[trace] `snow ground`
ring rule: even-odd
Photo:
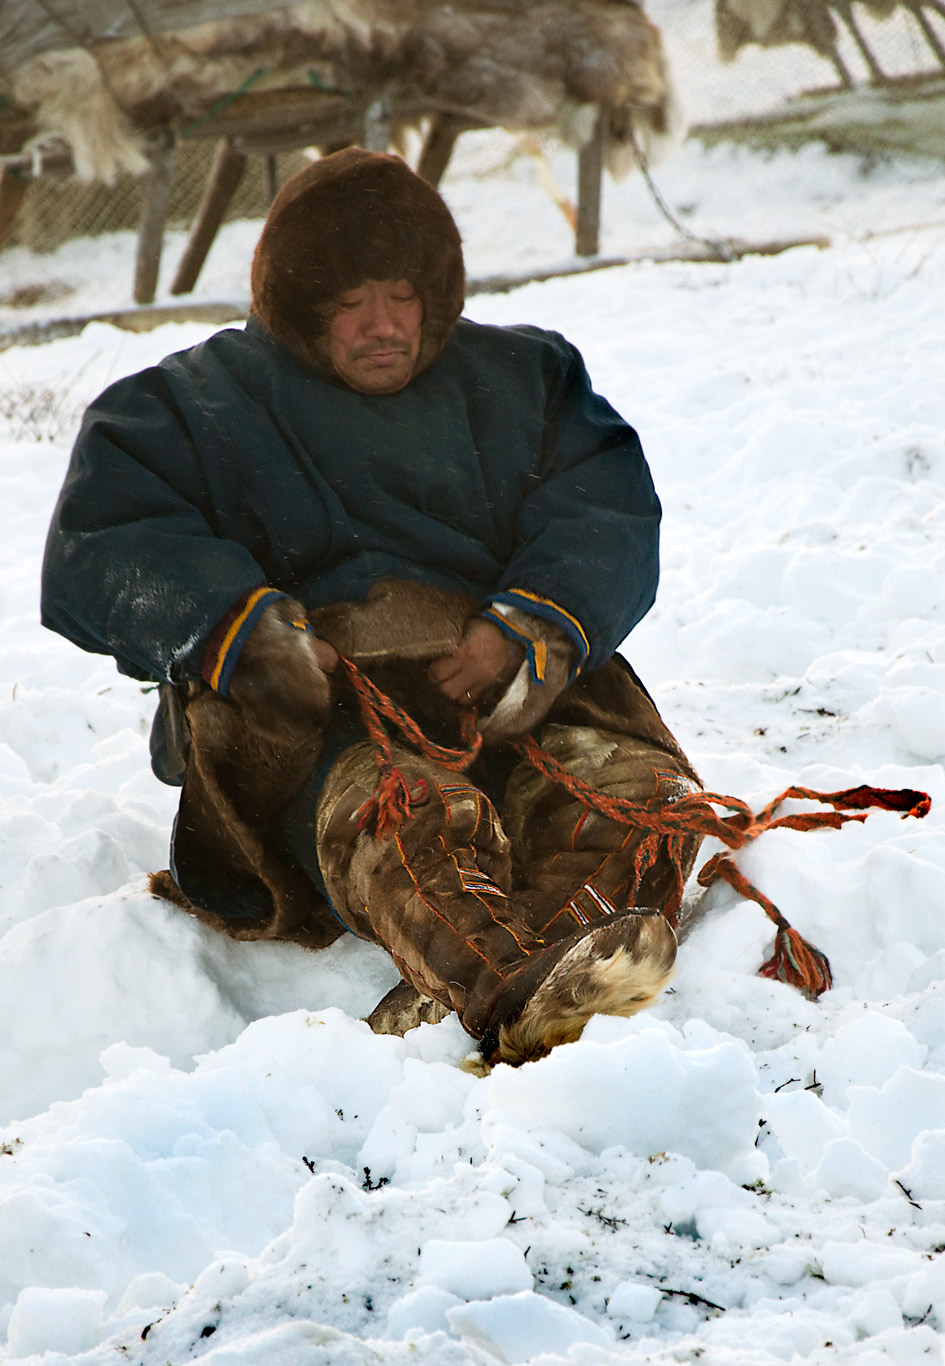
[[[945,394],[945,227],[900,228],[945,218],[945,173],[924,163],[831,158],[818,149],[771,158],[688,146],[664,173],[670,201],[691,200],[690,226],[750,235],[764,211],[782,233],[829,230],[836,245],[721,265],[629,266],[471,300],[471,317],[555,326],[582,347],[597,386],[639,427],[664,504],[664,576],[657,606],[624,647],[709,786],[761,805],[792,781],[833,790],[863,782],[928,790],[934,806],[924,822],[881,813],[835,832],[770,832],[738,861],[832,962],[836,987],[815,1004],[754,974],[770,950],[770,922],[726,887],[688,895],[693,921],[672,990],[640,1018],[593,1020],[582,1040],[539,1063],[477,1079],[458,1067],[470,1045],[453,1018],[400,1039],[374,1037],[359,1020],[395,978],[383,954],[350,939],[317,956],[286,945],[232,945],[146,893],[145,872],[164,866],[175,797],[149,776],[146,741],[154,695],[37,626],[37,582],[43,538],[80,409],[106,382],[206,336],[208,327],[182,323],[138,335],[92,324],[80,336],[0,353],[0,620],[0,1342],[3,1362],[222,1366],[513,1363],[582,1366],[700,1361],[705,1366],[770,1366],[795,1359],[880,1366],[941,1361],[945,1330]],[[475,173],[493,153],[478,145],[447,185],[478,274],[567,257],[571,241],[516,162],[484,201]],[[128,305],[132,241],[126,234],[67,246],[53,257],[0,253],[0,292],[58,281],[71,295],[1,312],[0,321]],[[662,233],[638,183],[607,187],[604,251],[620,251]],[[220,237],[198,293],[240,299],[258,224],[235,224]]]

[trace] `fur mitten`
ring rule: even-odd
[[[563,630],[539,617],[504,606],[490,610],[487,619],[498,625],[513,639],[526,647],[526,657],[509,685],[491,712],[480,720],[479,729],[486,743],[497,743],[519,737],[539,725],[573,676],[577,655],[575,647]]]
[[[302,604],[288,597],[280,597],[266,607],[243,646],[229,682],[228,696],[248,713],[255,725],[267,732],[284,732],[287,727],[322,725],[330,704],[329,673],[337,664],[337,655],[333,647],[313,633]]]

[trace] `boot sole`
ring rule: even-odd
[[[567,949],[536,988],[517,1017],[500,1024],[487,1060],[491,1063],[505,1062],[513,1066],[545,1056],[556,1046],[578,1040],[588,1020],[596,1013],[630,1017],[651,1003],[672,977],[677,945],[676,936],[665,918],[658,912],[628,913],[590,929]]]

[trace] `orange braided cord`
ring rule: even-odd
[[[475,726],[475,709],[462,708],[461,723],[465,748],[442,747],[427,738],[418,724],[408,713],[383,692],[349,660],[343,656],[338,658],[357,696],[362,717],[371,739],[377,743],[382,736],[389,741],[380,720],[382,716],[392,722],[418,751],[432,761],[453,771],[464,771],[476,757],[482,747],[482,737]]]
[[[833,984],[828,958],[790,925],[774,903],[751,882],[726,853],[719,853],[710,858],[700,871],[697,878],[700,885],[707,887],[718,878],[724,880],[746,899],[757,901],[777,927],[774,952],[759,970],[760,975],[782,981],[799,989],[812,1000]]]
[[[765,962],[759,970],[759,975],[779,980],[800,990],[810,999],[815,999],[832,985],[832,974],[827,957],[789,925],[778,928],[775,939],[775,948],[771,958]]]
[[[682,845],[686,834],[715,838],[737,851],[770,828],[802,830],[837,828],[850,821],[865,821],[870,807],[897,812],[922,819],[932,807],[928,793],[909,789],[882,789],[864,785],[828,794],[800,786],[790,786],[755,815],[743,800],[702,790],[667,802],[658,795],[643,803],[600,792],[561,765],[528,734],[512,747],[547,779],[561,785],[586,806],[609,819],[645,832],[636,852],[629,890],[631,905],[644,876],[660,857],[661,845],[677,873],[676,884],[662,912],[672,926],[676,924],[683,894]],[[341,656],[339,661],[357,695],[363,721],[374,747],[379,780],[374,794],[360,809],[362,828],[370,824],[381,839],[395,832],[427,793],[422,780],[413,794],[393,762],[391,740],[380,718],[389,719],[422,755],[453,771],[464,771],[478,754],[483,739],[475,727],[476,709],[463,709],[461,720],[466,749],[451,749],[431,742],[412,718],[348,660]],[[756,901],[777,926],[774,955],[760,968],[761,974],[794,985],[813,998],[831,986],[829,960],[792,928],[773,902],[750,882],[726,853],[711,857],[697,875],[703,887],[721,877],[746,898]],[[830,806],[834,810],[775,816],[782,803],[789,799],[806,799]],[[725,817],[716,813],[715,806],[731,812]]]
[[[901,812],[904,816],[925,817],[932,805],[928,794],[908,789],[883,789],[864,786],[833,793],[824,793],[801,787],[788,787],[755,816],[743,800],[702,790],[666,803],[658,797],[642,803],[601,793],[567,770],[529,735],[513,747],[549,780],[559,783],[587,805],[615,821],[662,834],[681,832],[712,836],[733,849],[740,849],[768,829],[780,827],[807,830],[818,828],[837,828],[850,821],[864,821],[868,815],[863,809],[869,807]],[[775,813],[783,802],[791,798],[808,799],[834,806],[831,812],[809,812],[775,818]],[[720,818],[712,808],[719,805],[735,814]],[[843,814],[839,808],[853,809],[862,814]]]
[[[685,833],[715,837],[732,849],[740,849],[770,828],[800,829],[837,828],[850,821],[865,821],[868,807],[901,812],[902,816],[925,817],[932,805],[927,793],[908,789],[883,789],[863,786],[831,793],[790,786],[756,815],[739,799],[708,792],[692,793],[671,802],[663,802],[658,796],[643,804],[601,793],[567,770],[529,735],[515,748],[546,778],[560,784],[586,805],[610,819],[647,832],[636,853],[630,898],[634,897],[644,875],[658,857],[661,835],[665,840],[665,851],[678,873],[677,885],[662,912],[675,927],[682,898],[681,845]],[[829,960],[791,926],[774,903],[747,879],[727,853],[720,853],[710,858],[697,875],[699,884],[706,887],[720,877],[747,899],[757,901],[777,927],[774,953],[759,971],[798,988],[814,999],[832,984]],[[775,814],[784,801],[792,798],[813,800],[833,807],[833,811],[809,812],[779,817]],[[734,813],[724,817],[714,812],[717,805]]]
[[[855,788],[829,793],[821,792],[804,787],[792,786],[787,789],[765,807],[757,818],[769,828],[780,826],[797,829],[815,828],[807,823],[813,815],[817,825],[834,826],[853,820],[864,821],[867,814],[833,816],[829,813],[807,813],[773,819],[774,813],[784,801],[791,798],[812,800],[832,806],[838,811],[863,811],[867,808],[877,808],[901,813],[902,820],[910,816],[920,819],[925,817],[931,808],[931,798],[927,793],[909,789],[885,789],[862,785]]]
[[[475,725],[475,710],[462,709],[461,723],[466,749],[455,749],[441,746],[429,740],[414,719],[384,693],[347,658],[339,655],[339,662],[357,696],[361,717],[374,748],[378,778],[375,791],[359,810],[359,829],[371,828],[378,838],[385,839],[399,830],[404,820],[410,818],[412,805],[423,802],[428,791],[422,779],[412,793],[393,759],[392,744],[381,718],[386,716],[421,754],[452,771],[464,771],[481,749],[482,738]]]
[[[787,927],[788,923],[775,904],[750,881],[738,867],[727,853],[718,853],[707,861],[697,875],[698,884],[706,888],[719,879],[725,881],[746,899],[754,900],[763,908],[770,919],[780,928]]]

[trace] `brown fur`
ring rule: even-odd
[[[460,236],[448,208],[438,193],[397,158],[350,147],[311,164],[289,180],[274,199],[254,255],[252,270],[252,311],[304,364],[329,377],[335,377],[326,336],[336,297],[368,280],[408,279],[414,285],[424,304],[422,340],[414,375],[426,368],[439,354],[460,314],[464,302],[465,280]]]
[[[664,835],[652,862],[645,863],[639,886],[635,887],[644,835],[585,808],[561,785],[544,778],[533,766],[523,762],[512,771],[506,787],[502,809],[504,825],[516,851],[515,898],[527,915],[542,924],[552,924],[572,899],[591,917],[595,916],[594,897],[584,889],[588,883],[619,909],[629,904],[659,907],[671,915],[681,878],[684,883],[692,868],[702,839],[697,835],[682,836],[674,849]],[[678,762],[663,744],[593,727],[557,724],[558,707],[552,711],[553,722],[542,727],[541,744],[565,769],[609,797],[645,803],[658,795],[662,801],[673,801],[700,787],[689,767]]]
[[[318,806],[317,856],[333,903],[354,932],[383,946],[392,955],[407,984],[389,994],[368,1020],[376,1032],[403,1032],[423,1020],[424,1002],[438,1001],[443,1011],[455,1008],[467,1032],[480,1040],[487,1061],[517,1064],[542,1056],[559,1043],[575,1040],[594,1013],[629,1015],[647,1006],[669,978],[677,947],[673,931],[659,912],[613,913],[581,926],[568,916],[552,918],[512,895],[510,856],[517,857],[490,802],[471,785],[398,747],[394,757],[409,790],[417,794],[417,805],[394,839],[377,837],[357,816],[373,788],[376,772],[369,744],[350,747],[330,771]],[[565,869],[557,893],[559,904],[574,892]]]
[[[544,675],[541,683],[532,678],[528,661],[524,661],[498,704],[482,722],[480,728],[486,743],[494,744],[531,730],[539,725],[566,686],[576,659],[576,651],[571,641],[560,628],[536,616],[527,617],[516,609],[502,610],[501,615],[514,628],[523,629],[526,635],[543,645],[546,653]]]
[[[251,887],[268,912],[256,920],[228,920],[191,904],[166,870],[152,876],[152,889],[235,939],[288,938],[314,948],[328,944],[343,931],[302,870],[273,851],[272,828],[277,815],[299,790],[317,765],[323,742],[319,698],[300,726],[290,712],[277,732],[264,711],[223,698],[201,683],[179,689],[191,738],[175,843],[179,874],[186,886],[188,870],[233,886],[236,900],[240,884]],[[375,586],[363,604],[338,604],[309,614],[315,631],[342,652],[360,660],[369,656],[375,678],[407,705],[425,677],[422,663],[458,645],[467,616],[477,607],[473,600],[418,583],[385,581]],[[455,710],[430,683],[427,690],[431,710],[454,717]],[[421,666],[404,666],[402,658],[421,654]],[[297,647],[305,637],[293,631],[290,644]]]
[[[382,580],[371,588],[364,601],[353,608],[350,602],[318,608],[310,616],[315,629],[342,654],[364,667],[385,660],[432,660],[455,650],[461,640],[467,620],[478,613],[480,604],[475,598],[424,584],[398,580]]]
[[[303,739],[314,728],[324,724],[330,705],[330,683],[318,657],[317,635],[303,628],[307,618],[304,606],[292,599],[277,599],[263,612],[239,656],[229,689],[230,698],[251,716],[253,726],[267,733],[285,736],[287,724],[293,726]]]
[[[715,25],[719,54],[723,61],[732,61],[742,47],[753,43],[767,47],[803,42],[825,56],[829,56],[836,44],[837,30],[827,4],[806,5],[803,0],[715,0]]]
[[[88,54],[76,49],[47,52],[22,64],[10,77],[14,100],[34,115],[41,129],[70,141],[80,176],[111,180],[118,168],[140,172],[143,154],[135,130],[163,124],[184,128],[207,108],[236,91],[262,67],[252,86],[253,95],[271,89],[311,88],[311,72],[326,90],[347,92],[356,130],[357,114],[379,95],[389,100],[396,121],[406,124],[439,109],[517,131],[554,133],[579,146],[589,138],[592,126],[591,107],[602,102],[612,107],[610,169],[626,170],[634,163],[628,134],[631,120],[652,158],[657,143],[677,138],[680,118],[658,30],[632,0],[357,0],[308,0],[294,5],[141,38],[92,43]]]
[[[752,44],[767,47],[798,43],[806,44],[823,56],[837,61],[838,25],[834,16],[838,13],[849,28],[849,9],[835,0],[797,0],[715,0],[715,22],[718,51],[723,61],[732,61],[743,47]],[[908,10],[923,7],[920,0],[918,6],[899,0],[860,0],[870,18],[877,21],[888,20],[902,2]]]
[[[471,1036],[482,1038],[486,1060],[517,1064],[576,1037],[594,1013],[631,1014],[647,1005],[668,978],[676,941],[661,916],[603,915],[582,929],[562,906],[592,869],[602,888],[613,858],[616,883],[625,883],[634,855],[622,830],[601,830],[601,820],[584,821],[579,849],[571,838],[575,817],[570,794],[542,779],[535,789],[511,776],[507,794],[508,832],[477,784],[503,762],[501,746],[470,777],[470,784],[395,745],[394,757],[417,804],[396,839],[378,840],[360,826],[359,811],[375,789],[377,773],[370,744],[349,747],[330,769],[317,808],[317,854],[333,903],[348,926],[389,950],[405,980],[370,1016],[371,1028],[398,1033],[455,1008]],[[184,708],[192,739],[175,843],[178,871],[227,888],[254,888],[254,904],[268,909],[254,920],[228,920],[189,903],[166,871],[152,878],[152,889],[235,939],[289,939],[314,949],[329,944],[342,928],[300,867],[280,854],[274,831],[279,814],[317,765],[323,740],[319,727],[276,734],[254,723],[253,713],[199,685],[189,685]],[[311,614],[316,630],[349,655],[365,652],[369,671],[386,691],[396,692],[429,733],[441,707],[454,715],[432,684],[424,685],[426,661],[456,643],[475,603],[422,585],[389,581],[376,587],[364,603],[327,608]],[[545,729],[553,748],[565,732],[574,742],[559,756],[578,767],[603,765],[598,778],[606,787],[610,768],[619,790],[649,796],[655,767],[674,773],[685,788],[689,768],[645,693],[614,660],[560,695]],[[493,884],[486,894],[466,883],[462,870],[481,870]],[[547,833],[557,851],[546,869],[545,850],[534,829]],[[592,728],[600,717],[609,717],[610,733],[602,736]],[[607,703],[622,700],[625,715],[608,715]],[[660,893],[650,874],[646,892]]]

